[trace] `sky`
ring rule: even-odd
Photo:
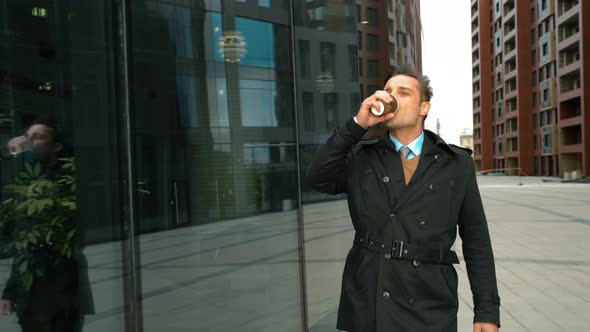
[[[470,1],[466,0],[452,1],[430,0],[420,0],[421,19],[423,34],[422,45],[423,73],[431,79],[431,85],[433,89],[432,107],[426,121],[426,128],[435,132],[438,118],[440,122],[440,135],[447,143],[458,144],[460,135],[466,127],[472,132],[472,78],[471,39],[471,22]]]

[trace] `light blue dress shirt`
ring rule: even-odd
[[[407,146],[410,150],[411,151],[408,155],[406,159],[411,159],[421,154],[424,141],[424,132],[422,132],[420,136],[409,144]],[[399,153],[400,148],[405,146],[390,134],[389,135],[389,136],[391,140],[394,144],[397,152]]]

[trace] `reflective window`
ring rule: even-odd
[[[125,331],[126,299],[131,296],[126,269],[129,256],[124,254],[126,234],[122,212],[130,207],[125,198],[118,190],[125,178],[118,159],[124,148],[119,143],[117,125],[121,112],[116,85],[118,80],[117,61],[112,55],[118,46],[114,40],[116,21],[112,15],[116,11],[109,2],[88,1],[78,2],[0,1],[0,119],[0,282],[1,306],[9,315],[0,317],[0,331]]]
[[[297,53],[291,50],[288,7],[274,1],[134,1],[130,13],[133,33],[142,35],[132,41],[133,118],[131,124],[134,144],[131,165],[138,182],[137,207],[138,240],[134,249],[137,254],[139,316],[143,331],[214,331],[301,331],[303,306],[301,294],[297,207],[297,172],[294,121],[294,72],[300,72],[314,82],[312,68],[312,45],[304,38],[294,45],[301,46]],[[189,27],[193,56],[189,57],[178,51],[183,40],[176,32],[184,17],[190,17]],[[296,71],[292,66],[294,54],[301,54],[302,64],[309,63]],[[313,9],[315,19],[322,19],[321,10]]]

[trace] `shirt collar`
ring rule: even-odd
[[[421,154],[423,146],[424,140],[424,132],[422,131],[421,135],[413,141],[406,146],[417,156]],[[394,144],[397,152],[399,152],[400,148],[405,146],[389,133],[389,137]]]

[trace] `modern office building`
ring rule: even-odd
[[[354,0],[99,0],[72,1],[0,0],[0,202],[10,202],[16,184],[32,190],[31,176],[48,178],[26,164],[34,162],[24,153],[11,158],[8,143],[41,117],[52,118],[54,140],[59,136],[59,156],[67,158],[72,177],[65,176],[51,185],[71,185],[67,202],[35,189],[33,209],[8,211],[4,204],[0,221],[0,291],[6,287],[10,274],[19,282],[30,264],[12,268],[13,253],[55,236],[74,238],[78,271],[72,280],[88,280],[71,286],[85,289],[86,314],[83,321],[83,331],[315,331],[329,308],[336,309],[341,268],[325,274],[324,269],[344,264],[345,250],[316,246],[327,236],[314,234],[324,226],[318,216],[346,212],[324,211],[316,202],[334,198],[310,192],[302,179],[310,159],[332,130],[356,114],[361,98],[360,80],[366,77],[371,56],[366,49],[370,38],[372,54],[387,54],[365,87],[381,84],[391,65],[407,63],[420,67],[419,1],[391,1],[386,8],[381,1],[362,1],[362,20],[378,20],[373,24],[360,24]],[[41,236],[34,224],[15,233],[6,225],[19,219],[35,221],[51,230],[52,220],[71,222],[72,233],[55,230]],[[15,315],[0,320],[0,332],[20,331]],[[335,232],[347,238],[339,242],[350,248],[350,229]],[[366,68],[359,77],[359,57]],[[331,249],[338,258],[325,260]],[[362,35],[362,47],[356,44],[360,29]],[[370,32],[378,35],[375,48]],[[394,22],[396,28],[390,31],[387,22]],[[60,214],[68,207],[68,218]]]
[[[578,0],[538,0],[530,1],[494,0],[490,1],[472,1],[473,118],[474,124],[474,155],[477,170],[499,170],[512,174],[520,172],[529,175],[562,176],[567,173],[590,175],[590,120],[586,115],[590,102],[584,97],[590,90],[584,69],[590,57],[584,57],[590,50],[585,50],[584,37],[590,36],[590,7]]]

